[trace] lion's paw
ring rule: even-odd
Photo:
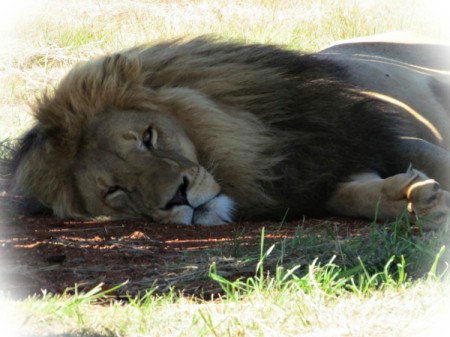
[[[419,218],[425,230],[436,230],[447,226],[449,222],[450,208],[450,193],[442,188],[434,179],[427,179],[414,182],[407,189],[406,195],[408,202],[408,211]]]

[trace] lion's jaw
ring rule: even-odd
[[[81,166],[75,167],[74,172],[86,213],[92,216],[110,216],[114,218],[139,217],[145,216],[159,223],[219,225],[232,221],[233,201],[221,193],[221,187],[204,167],[199,164],[194,146],[178,123],[166,115],[151,112],[121,111],[109,111],[90,126],[79,152]]]

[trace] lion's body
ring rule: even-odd
[[[405,153],[407,146],[401,140],[406,137],[422,138],[432,143],[440,143],[431,130],[419,127],[402,108],[364,93],[347,83],[352,75],[348,70],[348,65],[323,55],[301,55],[266,46],[249,46],[196,40],[186,43],[167,43],[144,49],[137,49],[97,60],[75,68],[61,83],[54,95],[43,97],[36,109],[37,125],[25,138],[16,158],[15,189],[38,200],[61,216],[145,216],[161,222],[217,224],[231,220],[231,209],[239,217],[280,219],[288,209],[291,217],[332,212],[359,216],[358,212],[341,212],[335,208],[343,203],[333,201],[355,175],[371,172],[382,179],[404,173],[412,160]],[[419,174],[407,181],[416,181]]]
[[[438,44],[434,41],[419,43],[420,37],[403,34],[389,34],[362,39],[346,41],[323,50],[318,54],[320,58],[332,61],[347,69],[343,80],[354,85],[365,91],[371,92],[382,100],[389,102],[400,107],[399,111],[411,124],[421,142],[412,142],[401,147],[401,152],[415,167],[425,171],[429,175],[438,180],[445,189],[450,190],[450,175],[448,171],[450,162],[448,150],[450,150],[450,46]]]
[[[411,44],[387,42],[359,42],[339,44],[328,48],[318,53],[319,57],[332,61],[342,66],[347,70],[345,80],[363,89],[391,97],[411,107],[417,114],[410,119],[416,123],[415,127],[420,131],[420,136],[429,141],[450,149],[450,46],[433,44]]]

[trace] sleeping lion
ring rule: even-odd
[[[290,219],[306,216],[338,215],[383,220],[395,219],[407,209],[412,219],[421,219],[427,228],[439,228],[447,223],[450,207],[450,170],[449,100],[450,76],[449,47],[435,45],[379,43],[372,42],[341,44],[315,54],[304,54],[264,45],[247,45],[198,38],[187,42],[178,41],[128,50],[75,66],[53,91],[38,99],[34,112],[36,123],[24,136],[16,152],[12,167],[11,191],[41,205],[60,217],[85,218],[104,216],[115,218],[144,218],[160,223],[218,225],[243,219],[260,220],[281,220],[286,213]]]

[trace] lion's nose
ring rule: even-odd
[[[189,205],[189,203],[187,199],[187,190],[189,183],[189,179],[185,176],[183,176],[183,178],[182,182],[179,186],[172,199],[166,204],[165,209],[169,209],[175,206],[185,205]]]

